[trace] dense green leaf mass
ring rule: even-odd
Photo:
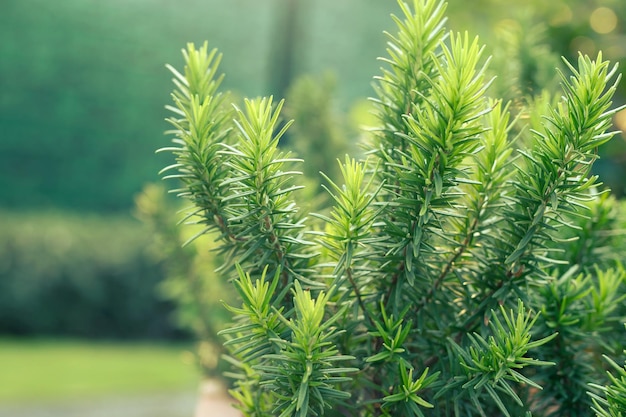
[[[445,30],[446,2],[439,0],[398,1],[401,14],[393,17],[397,31],[387,34],[388,47],[381,75],[375,78],[375,125],[364,145],[368,158],[362,162],[347,156],[340,165],[342,181],[326,177],[332,205],[328,213],[310,216],[297,204],[300,161],[281,151],[277,144],[292,122],[279,123],[283,102],[275,103],[272,96],[245,101],[244,107],[222,105],[217,52],[189,44],[184,53],[186,64],[183,73],[171,68],[175,78],[171,123],[176,163],[163,170],[182,185],[174,191],[191,202],[188,220],[217,235],[218,252],[225,258],[218,272],[233,283],[241,297],[229,306],[236,322],[223,332],[234,385],[232,392],[245,416],[492,416],[580,416],[622,403],[623,381],[611,375],[607,380],[601,365],[602,352],[617,354],[626,336],[621,326],[626,296],[623,232],[607,235],[619,222],[618,203],[607,196],[591,172],[599,148],[617,133],[609,130],[616,109],[612,102],[620,76],[600,52],[594,58],[581,53],[575,66],[566,61],[560,74],[563,96],[555,98],[546,90],[505,103],[492,96],[489,62],[477,37]]]
[[[51,212],[25,213],[18,214],[2,211],[0,217],[0,334],[33,337],[39,336],[88,338],[99,339],[169,339],[179,337],[189,337],[189,333],[171,319],[175,305],[162,296],[157,288],[164,281],[166,273],[161,261],[146,249],[152,245],[153,237],[146,227],[128,216],[82,216]]]

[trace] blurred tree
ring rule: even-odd
[[[161,134],[167,125],[153,122],[166,117],[161,104],[167,100],[168,75],[161,63],[177,62],[179,46],[188,41],[209,39],[225,53],[226,88],[252,96],[272,93],[282,99],[291,79],[299,73],[321,74],[331,67],[338,78],[336,87],[338,107],[345,110],[357,99],[373,94],[368,81],[379,65],[374,58],[384,52],[385,45],[378,33],[391,25],[386,17],[397,8],[393,3],[370,0],[318,0],[312,3],[299,0],[181,0],[175,3],[156,0],[89,2],[80,1],[4,0],[0,17],[0,166],[0,206],[17,208],[47,206],[96,211],[127,210],[144,183],[157,179],[155,173],[164,162],[160,157],[145,157],[166,141]],[[453,23],[461,21],[485,39],[499,36],[502,27],[532,26],[540,21],[546,29],[545,43],[555,54],[574,59],[578,49],[592,55],[601,48],[609,60],[626,63],[625,19],[626,2],[619,0],[474,0],[469,8],[467,2],[451,1],[448,12]],[[622,191],[621,178],[626,176],[624,144],[617,140],[606,148],[597,169],[616,191]],[[623,104],[626,90],[623,84],[616,94],[616,102]],[[616,119],[617,126],[626,131],[626,112]]]
[[[270,91],[277,97],[285,97],[288,89],[297,71],[296,65],[297,53],[298,49],[303,47],[300,34],[303,30],[304,21],[300,17],[300,0],[278,0],[275,5],[276,11],[274,15],[273,38],[270,57],[269,56],[270,68],[270,81],[269,79]]]
[[[354,132],[349,132],[344,120],[346,116],[338,111],[335,101],[335,94],[336,78],[328,72],[323,77],[303,76],[296,79],[288,90],[285,107],[285,117],[295,121],[290,130],[288,147],[294,150],[299,158],[306,158],[307,162],[303,167],[304,174],[307,178],[312,180],[311,199],[322,192],[319,184],[323,183],[320,171],[334,179],[339,178],[339,171],[336,159],[338,155],[345,155],[350,147],[349,136],[356,136]]]

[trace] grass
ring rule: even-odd
[[[199,375],[193,364],[192,354],[180,345],[109,343],[103,343],[76,341],[0,339],[0,403],[8,403],[17,404],[31,402],[50,402],[152,393],[195,389],[199,380]]]

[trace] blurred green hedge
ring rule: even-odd
[[[283,51],[273,49],[283,30],[279,23],[284,1],[222,0],[138,1],[112,0],[104,2],[28,0],[2,1],[0,20],[0,207],[15,209],[39,207],[106,212],[126,212],[132,207],[133,197],[145,183],[158,180],[157,172],[166,162],[165,156],[155,155],[154,151],[170,142],[162,133],[168,127],[163,119],[168,115],[162,105],[170,100],[171,76],[165,68],[165,63],[180,65],[180,51],[189,40],[200,44],[205,39],[225,53],[222,70],[229,74],[224,86],[248,96],[266,94],[274,80],[273,61],[280,62]],[[371,39],[379,39],[388,6],[376,0],[351,0],[345,3],[325,0],[321,3],[303,2],[299,51],[307,51],[306,56],[297,55],[297,72],[318,71],[334,64],[350,65],[357,59],[362,64],[349,71],[349,80],[359,76],[360,83],[342,83],[341,93],[352,98],[369,94],[368,82],[378,65],[375,58],[385,44],[377,40],[377,48],[366,48]],[[349,30],[353,35],[319,38],[321,34]],[[350,5],[357,4],[362,10],[359,14],[350,13]]]
[[[156,287],[164,278],[164,269],[147,250],[152,238],[146,228],[130,217],[89,217],[58,213],[21,214],[0,211],[0,334],[25,335],[45,335],[124,339],[153,338],[177,338],[185,335],[171,320],[173,305],[159,297]]]
[[[223,86],[244,96],[275,94],[280,99],[284,93],[277,86],[285,87],[301,74],[322,74],[329,70],[335,73],[337,102],[343,111],[373,92],[370,85],[372,75],[379,72],[376,57],[384,54],[385,46],[381,31],[393,24],[387,15],[398,11],[394,1],[366,0],[229,0],[130,1],[110,0],[105,2],[29,0],[3,0],[0,19],[0,207],[15,209],[43,207],[101,212],[128,211],[144,183],[156,181],[158,169],[166,164],[165,156],[154,154],[154,150],[169,143],[162,133],[166,129],[164,103],[168,102],[172,82],[164,64],[180,65],[180,50],[189,40],[199,44],[205,40],[225,54],[221,70],[228,74]],[[598,49],[605,50],[605,58],[626,64],[626,1],[617,0],[476,0],[472,2],[449,0],[450,27],[468,27],[484,41],[501,38],[498,28],[529,24],[533,36],[535,24],[545,27],[545,41],[557,55],[575,59],[578,50],[595,55]],[[624,194],[625,154],[621,141],[612,142],[599,166],[615,190]],[[591,21],[598,10],[614,14],[615,28],[608,33],[598,33]],[[626,101],[626,83],[622,83],[615,103]],[[289,6],[297,5],[294,21],[288,24]],[[619,127],[626,130],[626,112]]]

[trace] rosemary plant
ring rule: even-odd
[[[245,416],[531,416],[624,415],[624,370],[601,356],[621,354],[626,274],[619,261],[625,251],[621,236],[609,232],[621,226],[620,204],[599,191],[597,178],[590,173],[599,147],[610,139],[617,68],[604,60],[581,55],[576,65],[566,62],[560,75],[563,94],[557,105],[532,108],[528,119],[512,119],[508,105],[489,95],[488,60],[478,39],[445,30],[445,2],[438,0],[412,0],[409,4],[399,1],[402,16],[393,16],[398,33],[386,34],[389,44],[381,75],[375,78],[377,126],[373,130],[365,162],[347,157],[339,164],[342,178],[326,178],[333,207],[326,215],[305,213],[297,206],[299,161],[277,146],[290,123],[280,123],[282,104],[270,97],[245,101],[243,107],[226,105],[226,97],[219,92],[218,52],[190,44],[184,54],[186,65],[182,73],[170,67],[175,79],[171,122],[176,163],[163,170],[182,184],[175,192],[192,202],[187,221],[203,225],[203,233],[213,233],[224,261],[217,273],[234,285],[240,297],[237,305],[228,305],[234,323],[223,332],[233,382],[232,394]],[[516,133],[525,129],[530,133],[523,143],[516,143]],[[607,377],[607,364],[618,370],[618,376]]]

